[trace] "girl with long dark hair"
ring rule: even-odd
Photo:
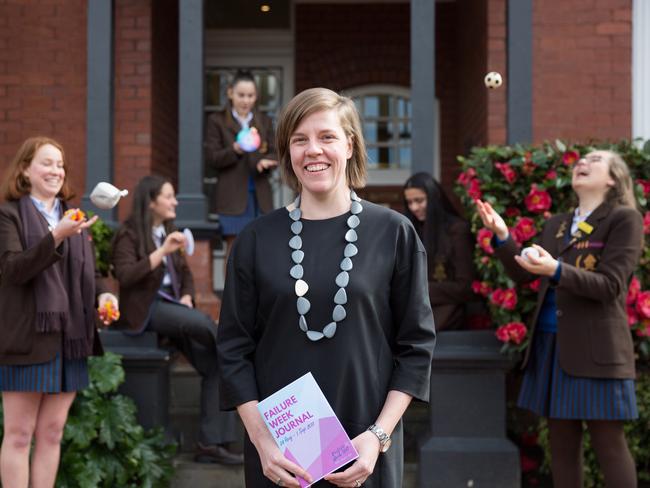
[[[428,260],[429,294],[437,330],[461,329],[465,324],[465,309],[468,302],[475,298],[471,289],[471,284],[475,276],[475,272],[472,262],[473,249],[474,245],[469,226],[454,207],[441,187],[429,173],[421,172],[411,176],[404,185],[404,199],[405,213],[413,224],[427,251]]]
[[[162,177],[153,175],[142,178],[135,188],[132,213],[116,233],[112,248],[112,258],[115,276],[119,283],[122,306],[121,322],[133,333],[151,330],[169,338],[202,376],[201,397],[201,426],[196,460],[200,462],[215,462],[225,464],[238,464],[242,462],[242,456],[227,450],[227,444],[236,438],[236,418],[234,414],[220,411],[215,407],[218,403],[216,334],[215,322],[207,315],[194,308],[194,281],[183,251],[186,242],[185,235],[174,228],[177,202],[172,184]]]

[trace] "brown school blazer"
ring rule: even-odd
[[[452,248],[448,261],[441,266],[437,264],[432,265],[434,269],[428,269],[429,281],[429,295],[435,322],[436,330],[454,330],[466,327],[465,304],[477,299],[471,288],[472,281],[477,278],[473,263],[474,242],[468,222],[459,220],[452,223],[447,230]]]
[[[112,255],[113,273],[119,284],[120,312],[119,324],[127,327],[134,332],[143,330],[149,315],[149,310],[155,299],[164,277],[163,264],[151,270],[148,254],[143,256],[139,251],[139,245],[136,232],[125,223],[117,232],[112,245]],[[172,258],[181,284],[181,296],[188,294],[194,298],[194,284],[191,271],[184,256],[178,251],[167,256]]]
[[[626,309],[626,297],[629,283],[640,256],[642,247],[643,227],[641,214],[632,208],[602,203],[585,221],[594,228],[590,233],[578,230],[567,243],[565,237],[570,231],[573,213],[554,216],[548,221],[543,230],[539,244],[557,259],[562,261],[561,277],[556,287],[557,319],[557,343],[559,350],[559,362],[564,371],[573,376],[600,378],[635,378],[633,343],[628,325]],[[503,263],[509,276],[519,283],[530,281],[536,278],[518,265],[513,258],[519,251],[510,237],[507,242],[496,250],[496,254]],[[530,337],[534,337],[534,328],[550,281],[548,277],[542,277],[536,307],[530,326]],[[530,344],[524,357],[524,367],[529,359]]]
[[[245,212],[248,195],[248,177],[253,174],[258,205],[263,213],[267,213],[273,209],[272,192],[268,177],[271,170],[257,172],[256,165],[262,159],[277,159],[275,148],[275,139],[271,119],[262,113],[255,111],[249,126],[258,130],[261,140],[260,147],[257,151],[240,155],[236,153],[232,147],[241,128],[239,124],[233,117],[229,106],[225,111],[214,113],[207,119],[205,148],[207,164],[217,171],[216,202],[216,210],[218,214],[237,215]]]
[[[36,307],[34,289],[34,280],[41,272],[62,259],[61,248],[55,248],[52,234],[48,233],[39,244],[28,250],[24,248],[22,240],[22,226],[17,200],[0,204],[0,364],[17,365],[35,364],[50,361],[62,348],[61,332],[39,333],[35,330]],[[96,271],[96,296],[108,290],[104,281],[100,274]],[[102,350],[96,333],[93,354],[101,354]]]

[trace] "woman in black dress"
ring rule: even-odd
[[[468,222],[464,220],[448,199],[439,183],[428,173],[420,172],[411,176],[404,185],[404,196],[405,214],[413,224],[426,248],[429,267],[428,272],[429,294],[437,330],[451,330],[466,327],[466,305],[476,298],[470,287],[476,275],[473,263],[474,242]]]
[[[360,487],[396,487],[401,486],[403,459],[401,416],[413,398],[428,401],[431,361],[435,339],[432,313],[427,294],[427,266],[425,249],[408,219],[392,210],[360,200],[352,190],[365,184],[366,153],[358,115],[352,101],[322,87],[301,92],[285,108],[278,126],[278,146],[283,177],[300,195],[293,204],[270,213],[247,226],[239,236],[230,257],[217,339],[221,378],[221,407],[238,410],[248,433],[245,445],[246,486],[255,488],[275,485],[299,487],[296,476],[307,478],[307,473],[284,456],[266,428],[255,405],[261,400],[306,373],[311,371],[359,453],[359,458],[342,471],[328,476],[316,486]]]

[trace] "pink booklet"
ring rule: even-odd
[[[283,453],[287,458],[309,472],[313,476],[314,483],[340,467],[357,458],[358,454],[338,419],[311,373],[308,373],[266,398],[258,404],[258,409],[270,432]],[[297,477],[302,488],[312,486],[307,481]]]

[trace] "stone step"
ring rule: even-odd
[[[243,467],[234,467],[215,464],[203,464],[193,462],[191,454],[182,454],[177,456],[174,462],[176,470],[175,476],[171,484],[171,488],[195,488],[205,486],[224,488],[244,488],[244,478]],[[402,488],[416,488],[417,484],[417,465],[414,463],[405,463],[404,476]]]

